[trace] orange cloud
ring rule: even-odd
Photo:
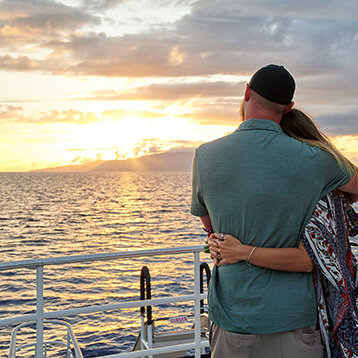
[[[224,125],[231,126],[240,124],[240,120],[238,112],[232,111],[226,111],[214,110],[212,111],[201,111],[179,115],[177,117],[190,119],[203,125]]]
[[[109,118],[113,120],[119,120],[125,118],[132,117],[147,118],[149,119],[163,117],[166,115],[157,112],[147,111],[127,110],[106,110],[102,112],[102,118]]]
[[[32,123],[37,124],[60,123],[64,123],[82,125],[93,123],[101,121],[93,112],[84,113],[80,111],[71,109],[66,111],[61,111],[53,110],[48,113],[37,118],[32,116],[23,116],[18,113],[24,109],[21,107],[7,106],[2,110],[0,105],[0,123],[12,122],[13,123]]]
[[[60,111],[53,110],[48,114],[41,117],[34,122],[43,124],[46,123],[65,123],[83,125],[91,123],[95,123],[99,121],[96,115],[92,112],[84,113],[80,111],[69,109],[71,110],[64,111],[58,112]]]
[[[38,69],[39,64],[38,61],[36,61],[27,56],[20,55],[16,58],[13,57],[7,54],[7,55],[0,57],[0,68],[3,69],[14,71],[25,71],[34,70]]]
[[[22,111],[23,108],[21,107],[17,107],[10,105],[5,106],[1,105],[0,106],[0,120],[3,119],[3,121],[0,122],[5,122],[4,120],[7,120],[12,119],[18,116],[18,112],[21,111]]]
[[[214,82],[179,83],[156,84],[156,83],[146,86],[142,86],[120,91],[112,90],[104,90],[92,92],[90,96],[78,97],[76,99],[87,99],[104,101],[133,100],[160,100],[164,101],[169,100],[190,100],[196,98],[238,97],[243,95],[245,86],[245,82],[233,82],[218,81]]]
[[[244,83],[207,82],[193,83],[177,83],[189,77],[199,76],[250,75],[259,67],[273,61],[282,61],[298,80],[297,102],[302,101],[317,109],[316,113],[322,113],[322,106],[344,106],[351,109],[352,115],[339,116],[340,122],[335,121],[338,113],[329,109],[330,116],[318,118],[323,127],[327,127],[335,133],[358,133],[358,127],[355,120],[357,83],[356,38],[356,24],[352,20],[358,7],[357,3],[351,0],[346,8],[332,2],[327,6],[316,2],[314,12],[298,2],[287,12],[285,7],[275,1],[259,2],[253,7],[241,2],[220,2],[199,0],[192,3],[190,9],[173,18],[159,18],[156,26],[146,20],[145,15],[139,7],[131,6],[132,14],[122,20],[115,17],[119,12],[104,11],[118,5],[126,11],[125,0],[90,0],[74,2],[69,6],[56,1],[1,0],[0,5],[0,40],[3,54],[0,58],[0,71],[28,71],[70,76],[133,77],[168,77],[168,83],[139,87],[125,91],[93,92],[91,96],[82,99],[109,101],[117,100],[190,101],[219,98],[238,97],[242,95]],[[236,123],[234,105],[227,106],[226,111],[220,107],[209,110],[195,102],[195,113],[187,113],[186,117],[204,124],[213,124],[213,122]],[[50,113],[38,119],[18,117],[18,122],[45,122],[90,123],[96,120],[95,116]],[[119,33],[107,31],[109,23],[116,24]],[[150,3],[162,10],[167,1]],[[179,8],[183,2],[173,2],[171,10]],[[143,22],[144,26],[133,27],[136,21]]]
[[[77,157],[73,159],[70,163],[73,164],[77,163],[84,164],[89,163],[95,160],[93,160],[93,159],[80,156],[77,156]]]

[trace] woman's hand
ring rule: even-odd
[[[222,266],[223,264],[236,263],[246,259],[249,253],[247,253],[250,247],[242,244],[240,240],[236,238],[229,234],[213,233],[208,240],[208,245],[210,252],[215,264],[218,266]]]

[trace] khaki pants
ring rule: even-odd
[[[212,323],[209,337],[211,352],[211,358],[323,358],[323,349],[321,344],[320,331],[316,330],[316,326],[312,326],[297,330],[277,333],[263,334],[242,334],[226,331]]]

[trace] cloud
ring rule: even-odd
[[[46,33],[53,35],[58,31],[69,30],[71,32],[88,24],[100,25],[100,19],[96,16],[87,12],[86,9],[65,5],[63,3],[51,0],[2,0],[0,3],[0,21],[4,23],[9,28],[21,30],[40,30],[43,35]],[[33,39],[35,40],[39,41],[39,39]]]
[[[239,125],[240,118],[239,117],[238,111],[220,110],[213,109],[213,110],[195,112],[184,114],[179,115],[178,117],[183,118],[187,118],[199,123],[203,125],[216,125],[220,126],[224,125],[230,126]]]
[[[155,83],[145,86],[141,86],[119,91],[111,90],[92,92],[89,97],[81,97],[75,99],[95,100],[99,101],[140,100],[159,100],[164,101],[168,100],[172,101],[183,100],[191,100],[195,98],[237,97],[243,95],[246,83],[247,82],[234,82],[216,81],[217,82],[207,81],[208,82],[185,83]]]
[[[110,153],[113,158],[119,160],[126,159],[131,157],[170,152],[184,152],[193,153],[195,148],[204,142],[202,141],[179,140],[165,141],[159,138],[142,139],[134,144],[132,149],[128,152],[128,148],[87,148],[83,149],[79,148],[73,149],[67,149],[67,151],[80,151],[97,152],[95,160],[80,155],[75,157],[71,162],[71,164],[80,163],[86,163],[97,160],[101,160],[106,151],[106,157]]]
[[[214,0],[204,0],[193,3],[196,12],[202,12],[207,14],[227,12],[228,16],[232,15],[251,16],[279,17],[296,18],[333,19],[332,18],[345,20],[350,19],[357,19],[358,4],[353,0],[348,0],[343,3],[339,3],[332,1],[326,2],[323,4],[319,2],[313,2],[310,0],[302,0],[298,2],[295,0],[249,0],[227,1],[223,1],[219,4]]]
[[[344,135],[353,135],[358,136],[358,130],[357,111],[355,108],[354,110],[340,111],[320,115],[315,118],[316,121],[326,134],[331,136]]]
[[[71,110],[61,111],[53,110],[48,113],[43,115],[38,118],[29,116],[25,117],[21,116],[12,122],[21,123],[32,123],[41,124],[58,123],[62,123],[82,125],[99,122],[100,121],[97,117],[93,112],[84,113],[80,111],[69,109]]]
[[[237,109],[244,90],[244,82],[213,81],[211,76],[230,75],[250,75],[260,67],[269,63],[284,64],[296,78],[297,88],[295,99],[299,107],[302,102],[320,124],[329,131],[339,134],[357,133],[354,115],[358,110],[356,102],[358,77],[358,2],[354,0],[317,2],[309,0],[296,1],[290,0],[246,0],[228,1],[206,0],[173,2],[168,0],[158,0],[149,2],[155,9],[172,4],[174,8],[184,3],[192,7],[174,20],[166,19],[154,26],[144,18],[137,18],[140,2],[120,0],[83,0],[78,7],[51,0],[5,0],[0,3],[0,35],[2,54],[0,58],[0,70],[37,72],[78,77],[97,77],[150,78],[153,84],[126,89],[93,91],[90,95],[75,99],[98,101],[125,101],[132,100],[193,102],[186,112],[178,116],[207,125],[219,124],[234,125],[238,122]],[[61,123],[80,124],[93,123],[107,118],[117,120],[127,117],[155,118],[167,115],[159,111],[137,111],[113,110],[103,111],[100,119],[93,112],[86,113],[73,109],[65,111],[52,111],[32,117],[22,117],[22,109],[0,107],[0,119],[3,124],[7,120],[22,123]],[[131,9],[131,22],[142,20],[145,24],[137,31],[125,31],[126,24],[116,17],[110,18],[112,9],[118,10]],[[115,31],[104,26],[109,21],[115,22]],[[329,112],[324,107],[328,105],[337,107]],[[162,148],[153,144],[153,150]]]
[[[150,119],[157,118],[165,116],[165,114],[162,114],[158,112],[149,111],[129,110],[106,110],[102,112],[102,116],[100,116],[104,119],[115,120],[120,120],[122,119],[131,117],[144,118]]]
[[[357,20],[358,6],[355,1],[320,3],[289,1],[224,1],[202,0],[194,3],[189,13],[173,23],[163,23],[157,28],[151,28],[140,33],[111,36],[100,28],[101,19],[94,14],[93,6],[108,8],[121,5],[122,1],[85,1],[89,8],[68,6],[52,1],[8,1],[1,2],[2,37],[10,51],[2,57],[0,68],[7,70],[41,71],[56,74],[65,74],[75,76],[132,77],[161,77],[206,76],[221,74],[251,74],[258,68],[270,62],[284,63],[298,78],[314,74],[329,75],[336,73],[341,76],[349,77],[349,73],[357,73]],[[21,37],[16,31],[27,33],[38,30],[48,39],[44,42],[42,36],[24,36],[23,41],[33,44],[32,53],[21,58],[15,55],[25,47],[11,54],[11,44],[16,45]],[[85,25],[97,26],[99,31],[85,32]],[[15,31],[12,36],[10,29]],[[59,60],[53,61],[54,56]]]
[[[73,159],[70,163],[72,164],[76,164],[76,163],[80,164],[84,164],[89,163],[95,160],[92,160],[94,159],[84,157],[82,156],[77,156],[77,157]]]
[[[39,68],[39,62],[31,59],[31,58],[27,56],[19,55],[16,59],[11,56],[7,54],[7,55],[0,57],[0,69],[4,69],[12,71],[26,71],[35,70]]]
[[[81,151],[106,151],[114,148],[69,148],[65,150],[68,151],[76,151],[74,152]]]
[[[132,1],[130,0],[82,0],[82,8],[86,8],[90,7],[91,9],[100,10],[106,10],[111,9],[115,7],[119,4],[126,1]]]
[[[23,111],[23,107],[9,105],[5,106],[0,104],[0,124],[7,123],[25,123],[40,124],[59,123],[63,123],[81,125],[92,123],[100,122],[102,120],[97,117],[95,113],[91,112],[86,113],[76,110],[70,109],[65,111],[61,111],[53,110],[45,114],[43,114],[37,117],[33,116],[25,116],[19,113]]]
[[[41,167],[41,163],[36,162],[32,162],[31,165],[31,169],[34,170],[32,169],[37,169]]]
[[[170,152],[186,152],[193,153],[195,148],[204,142],[202,141],[179,140],[165,141],[159,138],[147,138],[139,141],[135,143],[130,153],[128,153],[128,147],[123,151],[119,148],[113,152],[115,156],[115,158],[119,160],[134,156],[140,156]]]
[[[73,159],[70,163],[72,164],[81,162],[82,158],[81,156],[77,156],[77,157]]]
[[[12,119],[17,117],[18,116],[18,112],[23,110],[23,108],[18,106],[6,105],[8,106],[0,105],[0,123],[5,121],[6,120],[12,120]]]
[[[143,152],[147,153],[151,153],[155,152],[157,153],[161,152],[174,151],[191,151],[203,142],[199,141],[181,140],[176,140],[166,141],[159,138],[149,138],[138,141],[135,145],[135,147],[140,148]]]
[[[23,111],[23,107],[17,107],[9,105],[5,106],[0,106],[0,123],[4,123],[8,122],[15,123],[45,124],[56,123],[64,123],[78,125],[84,125],[92,123],[102,122],[104,120],[116,121],[127,118],[136,118],[153,119],[167,116],[161,113],[147,110],[148,111],[134,110],[104,110],[99,117],[93,112],[84,112],[77,110],[71,109],[63,111],[53,110],[46,113],[43,113],[38,116],[25,116],[19,113]]]

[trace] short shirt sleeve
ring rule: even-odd
[[[333,156],[326,152],[322,151],[322,169],[324,173],[325,183],[322,195],[323,196],[331,191],[340,187],[348,183],[352,177],[353,173],[349,171],[342,166],[340,164]]]
[[[202,217],[208,215],[208,212],[203,199],[202,195],[200,177],[199,168],[197,159],[197,155],[195,153],[193,161],[192,180],[192,194],[190,212],[192,215]]]

